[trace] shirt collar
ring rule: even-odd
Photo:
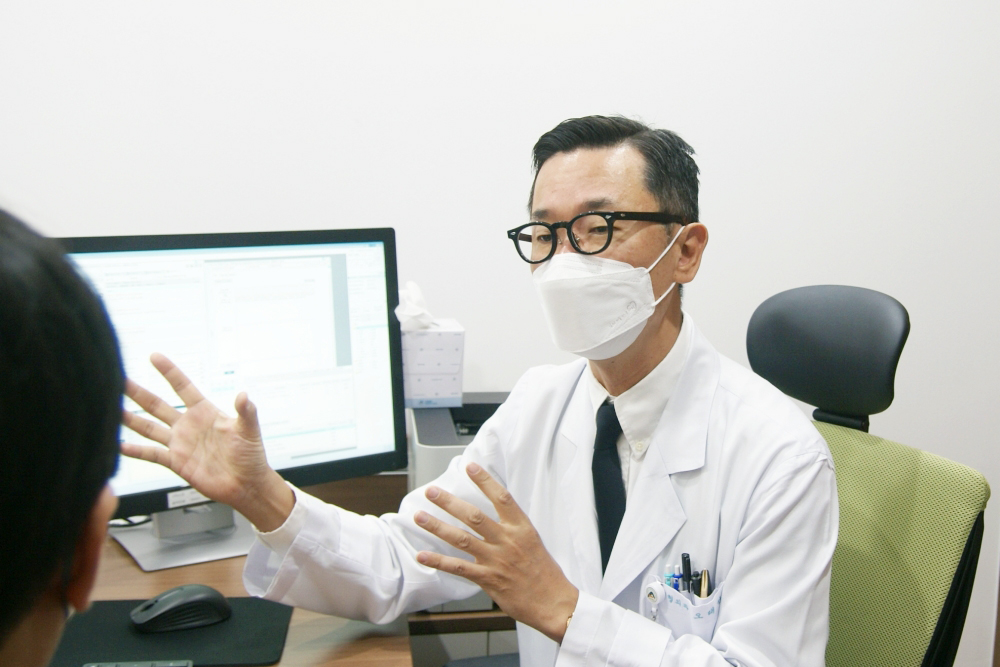
[[[675,388],[690,352],[693,339],[692,328],[689,317],[682,315],[682,324],[676,341],[662,361],[635,385],[616,397],[611,397],[587,365],[588,387],[595,418],[598,409],[608,398],[613,402],[623,433],[631,448],[645,450]]]

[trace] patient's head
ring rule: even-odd
[[[86,608],[107,526],[117,502],[106,484],[117,466],[118,434],[124,376],[116,338],[104,307],[96,295],[65,258],[56,242],[38,235],[14,217],[0,209],[0,532],[5,546],[0,551],[0,664],[47,664],[69,610]]]

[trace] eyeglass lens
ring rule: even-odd
[[[609,245],[610,228],[605,218],[599,215],[588,215],[574,219],[568,233],[572,235],[574,248],[583,253],[590,254],[601,252]],[[518,236],[518,248],[521,256],[530,261],[535,262],[543,260],[549,256],[558,240],[556,234],[546,226],[539,224],[533,224],[522,229]]]

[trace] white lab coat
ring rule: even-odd
[[[691,352],[643,461],[606,572],[602,579],[591,473],[595,427],[590,399],[581,378],[586,361],[529,370],[467,449],[435,483],[480,506],[495,518],[495,512],[464,472],[465,463],[475,460],[503,483],[531,519],[545,545],[581,595],[562,646],[521,624],[517,625],[522,667],[724,665],[817,667],[823,665],[828,629],[829,575],[839,522],[832,462],[825,442],[801,411],[773,387],[738,364],[721,356],[695,328]],[[250,593],[336,615],[386,622],[398,615],[473,594],[476,590],[468,581],[418,565],[414,554],[421,549],[461,554],[416,526],[412,518],[418,508],[450,520],[417,490],[405,497],[398,514],[362,518],[298,492],[301,527],[289,540],[290,547],[274,552],[258,542],[248,557],[243,580]],[[709,569],[717,591],[700,608],[675,596],[657,608],[657,621],[642,590],[687,552],[696,570]]]

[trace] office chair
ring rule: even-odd
[[[982,540],[984,508],[991,492],[985,478],[976,471],[947,459],[868,434],[869,415],[885,410],[892,403],[895,369],[909,331],[908,311],[894,298],[871,290],[841,286],[811,286],[785,291],[763,302],[752,315],[747,332],[747,353],[752,369],[788,395],[816,407],[813,416],[833,455],[839,497],[840,523],[831,579],[830,634],[826,657],[827,667],[950,667],[954,661],[966,616]]]

